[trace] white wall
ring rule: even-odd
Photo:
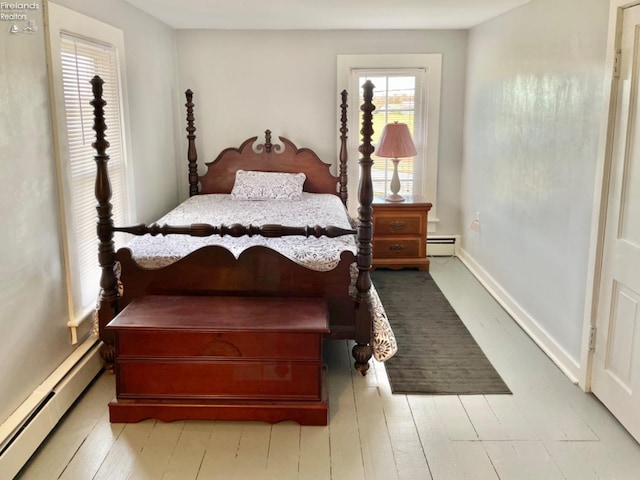
[[[35,34],[9,34],[9,22],[0,22],[0,91],[2,107],[0,113],[0,201],[2,211],[3,233],[0,237],[0,336],[2,340],[2,361],[0,367],[0,424],[71,351],[69,330],[66,326],[66,294],[64,289],[59,226],[57,187],[51,130],[42,9],[29,11],[29,18],[34,20],[39,29]]]
[[[312,148],[327,162],[335,163],[338,134],[336,67],[338,54],[443,53],[443,85],[440,132],[440,153],[438,199],[428,199],[438,204],[439,224],[438,233],[459,234],[459,171],[462,155],[462,135],[467,31],[233,31],[181,30],[176,33],[178,40],[179,78],[181,90],[191,88],[194,92],[197,143],[201,173],[204,161],[212,161],[222,148],[239,145],[245,139],[257,135],[263,138],[263,131],[270,128],[274,135],[287,137],[298,145]],[[186,140],[182,134],[182,151],[186,152]],[[183,183],[181,193],[185,197],[188,188]],[[351,99],[351,112],[359,108]],[[186,166],[185,152],[179,162]]]
[[[37,34],[10,35],[8,22],[0,22],[0,156],[0,201],[4,231],[0,238],[0,333],[3,360],[0,364],[0,423],[8,417],[20,404],[72,351],[69,330],[66,325],[68,318],[58,210],[58,199],[46,62],[42,3],[40,8],[29,12],[29,18],[36,19]],[[137,217],[142,220],[155,219],[177,202],[177,188],[173,117],[176,92],[175,34],[171,29],[121,0],[91,1],[60,0],[61,4],[123,29],[127,46],[127,62],[133,156],[132,163],[136,172]]]
[[[580,359],[587,266],[599,129],[603,106],[604,67],[608,11],[608,0],[533,0],[527,4],[470,30],[465,116],[464,159],[462,170],[462,218],[465,231],[479,210],[480,226],[478,233],[467,229],[463,242],[464,249],[476,266],[485,270],[500,289],[517,304],[545,343],[576,366]]]

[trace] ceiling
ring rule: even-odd
[[[330,29],[467,29],[525,3],[530,0],[246,0],[126,0],[127,2],[176,29],[274,29],[278,30],[307,29],[325,30]]]

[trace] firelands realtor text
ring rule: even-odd
[[[0,9],[5,10],[32,10],[39,9],[40,5],[39,3],[18,3],[0,2]]]
[[[0,12],[0,21],[11,21],[28,20],[26,13],[19,13],[15,10],[21,11],[30,10],[37,10],[41,7],[39,3],[22,3],[0,2],[0,10],[7,10],[11,12]]]

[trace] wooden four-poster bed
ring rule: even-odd
[[[106,327],[131,301],[150,295],[270,297],[319,297],[325,299],[328,310],[330,338],[356,340],[352,351],[356,369],[365,375],[373,349],[379,349],[376,358],[383,360],[395,353],[395,341],[389,328],[390,338],[377,332],[376,321],[386,319],[370,279],[372,260],[372,144],[373,84],[369,81],[363,85],[364,102],[361,107],[363,113],[360,167],[358,220],[347,223],[310,226],[280,222],[247,224],[246,218],[216,222],[189,221],[189,216],[168,217],[188,220],[186,224],[155,224],[126,227],[115,226],[112,219],[111,190],[107,166],[108,161],[102,80],[97,76],[92,80],[96,138],[95,144],[97,171],[95,190],[97,202],[101,294],[98,301],[96,327],[103,344],[102,355],[108,365],[113,364],[115,355],[114,332]],[[213,162],[207,163],[206,174],[198,176],[193,94],[189,89],[186,93],[188,153],[189,202],[222,196],[231,210],[235,210],[234,193],[239,172],[273,172],[291,175],[304,173],[303,195],[312,196],[319,194],[338,199],[346,219],[347,185],[347,93],[343,92],[341,98],[340,150],[337,177],[331,174],[330,165],[325,163],[310,149],[297,147],[286,138],[279,137],[281,145],[272,145],[270,132],[266,131],[265,144],[256,145],[257,136],[246,140],[240,147],[224,149]],[[138,259],[132,245],[115,251],[114,232],[125,232],[159,245],[170,237],[184,239],[221,238],[248,240],[260,239],[256,245],[244,246],[238,253],[228,246],[201,244],[177,256],[173,252],[159,264],[146,264]],[[351,247],[343,247],[329,266],[313,269],[295,257],[308,255],[309,251],[324,251],[325,247],[308,247],[303,243],[302,254],[287,255],[272,249],[267,241],[286,239],[315,245],[323,239],[353,243]],[[288,209],[287,200],[281,200],[282,208]]]

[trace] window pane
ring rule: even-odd
[[[407,124],[412,135],[415,139],[415,105],[416,75],[377,75],[373,76],[361,75],[358,79],[358,85],[362,85],[365,81],[370,80],[375,84],[373,102],[376,108],[373,113],[373,126],[374,132],[372,138],[374,145],[378,143],[384,127],[387,123],[398,122]],[[390,193],[390,185],[394,167],[391,159],[378,157],[375,153],[371,156],[374,161],[372,172],[374,195],[379,196],[385,196]],[[412,195],[414,191],[414,158],[402,158],[398,165],[398,171],[401,187],[399,193],[403,195]],[[361,105],[363,101],[362,92],[359,100]]]

